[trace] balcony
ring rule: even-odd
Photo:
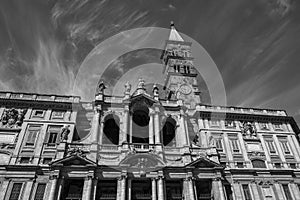
[[[201,200],[212,200],[213,198],[211,194],[210,193],[204,194],[206,193],[202,194],[198,194],[198,199]]]
[[[149,152],[153,150],[154,150],[155,146],[156,145],[151,144],[139,143],[132,143],[134,144],[130,144],[129,147],[131,151],[133,151],[143,153]]]

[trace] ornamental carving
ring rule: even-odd
[[[88,151],[84,150],[83,149],[78,147],[76,147],[68,149],[67,154],[67,156],[77,156],[86,157],[86,153],[88,153]]]
[[[259,159],[264,160],[265,158],[265,153],[263,152],[253,151],[255,152],[248,152],[248,158],[251,160],[255,159]]]
[[[255,127],[254,123],[248,122],[243,122],[242,126],[240,126],[241,130],[242,133],[245,138],[250,138],[248,139],[255,138],[257,137],[257,131]]]
[[[17,128],[21,126],[23,122],[24,117],[27,111],[25,108],[24,110],[12,108],[10,109],[8,109],[4,110],[4,112],[1,118],[1,123],[2,127],[7,128]]]

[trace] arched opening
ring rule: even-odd
[[[163,127],[163,145],[166,146],[176,146],[175,141],[175,134],[176,126],[176,122],[173,118],[169,117],[168,117],[165,122],[165,123]]]
[[[119,135],[120,131],[119,124],[120,120],[119,119],[116,115],[110,114],[111,115],[107,115],[104,120],[104,124],[103,133],[104,131],[103,138],[103,144],[111,144],[118,145],[119,143]]]
[[[253,168],[266,168],[266,166],[265,161],[258,159],[254,159],[253,161],[252,159],[252,164]]]
[[[144,106],[140,106],[133,109],[132,116],[132,143],[149,143],[149,122],[150,118],[149,115],[149,111],[148,107]]]

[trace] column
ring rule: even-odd
[[[300,161],[300,160],[298,152],[293,140],[293,138],[291,138],[295,135],[290,136],[292,135],[288,135],[287,138],[287,140],[290,146],[294,156],[298,164]]]
[[[131,199],[132,189],[132,179],[128,179],[128,200]]]
[[[159,176],[157,182],[158,196],[158,200],[164,200],[164,190],[163,181],[163,177],[161,176]]]
[[[154,123],[153,125],[154,117],[154,113],[150,111],[150,115],[149,126],[149,144],[151,144],[149,145],[154,144]]]
[[[239,200],[243,199],[243,196],[241,190],[241,186],[238,182],[234,182],[233,184],[233,188],[234,200]]]
[[[119,200],[125,200],[126,196],[126,176],[122,175],[118,180],[118,192],[117,190],[118,194]]]
[[[298,187],[296,183],[292,182],[294,183],[290,183],[289,186],[292,194],[295,200],[296,199],[300,196],[300,192]]]
[[[287,168],[288,167],[286,161],[284,153],[282,149],[279,141],[276,135],[273,135],[274,142],[277,147],[278,151],[278,153],[283,163],[284,168]]]
[[[260,138],[261,143],[265,153],[266,157],[267,164],[268,168],[273,168],[271,160],[271,157],[268,149],[266,145],[266,143],[263,137],[264,136],[260,134],[259,133],[258,138]]]
[[[224,141],[225,149],[229,163],[229,167],[232,167],[230,168],[234,167],[233,158],[232,152],[230,146],[229,137],[228,139],[228,134],[226,133],[224,133],[224,138],[223,136]]]
[[[214,199],[223,200],[225,200],[225,196],[223,188],[223,186],[222,182],[220,178],[217,178],[213,179],[212,183],[213,191]]]
[[[32,188],[34,181],[32,180],[28,180],[30,181],[26,181],[24,192],[22,199],[25,200],[29,200],[30,198],[30,194],[32,190]]]
[[[100,123],[99,127],[100,131],[99,132],[99,144],[102,145],[103,141],[103,136],[104,132],[103,131],[104,123],[104,119],[101,119],[99,123]]]
[[[275,190],[274,191],[277,195],[280,200],[285,199],[285,195],[283,193],[281,185],[277,182],[275,182],[274,185]]]
[[[0,196],[0,200],[4,200],[6,192],[7,192],[7,189],[9,184],[9,180],[4,180],[2,183],[2,187],[0,187],[0,194],[3,194],[1,195]]]
[[[49,200],[55,200],[56,189],[57,183],[57,178],[59,177],[55,176],[52,176],[52,179],[50,180],[51,184],[51,186],[49,194]]]
[[[187,132],[185,126],[186,128],[185,123],[185,115],[181,109],[181,112],[179,120],[179,127],[177,128],[180,128],[180,132],[179,132],[181,136],[182,146],[186,146],[188,145],[187,140]]]
[[[251,167],[251,164],[247,154],[247,150],[246,149],[244,140],[241,132],[238,132],[237,134],[239,142],[241,146],[241,150],[244,158],[245,159],[246,167],[249,168]]]
[[[91,141],[92,143],[96,143],[97,145],[98,141],[98,134],[100,119],[100,113],[96,107],[93,118],[92,122],[93,121],[91,129],[92,136],[91,137]]]
[[[250,188],[251,188],[254,199],[260,199],[260,196],[258,191],[258,187],[256,183],[255,182],[251,182],[250,184]]]
[[[57,195],[57,200],[60,200],[61,198],[62,190],[64,182],[64,176],[63,176],[59,179],[59,183]]]
[[[124,119],[123,121],[124,129],[123,133],[121,137],[121,144],[124,143],[128,142],[127,141],[128,128],[129,114],[129,109],[127,104],[124,109]]]
[[[157,187],[155,178],[152,178],[151,182],[152,184],[152,200],[157,200],[156,187]]]
[[[193,181],[192,177],[189,177],[187,181],[188,181],[188,185],[189,195],[190,199],[189,197],[190,200],[195,200],[195,195],[194,190]]]
[[[154,121],[155,137],[155,144],[161,144],[160,133],[159,118],[159,111],[157,111],[157,108],[154,115]]]
[[[92,183],[93,181],[92,176],[89,176],[85,178],[84,183],[84,188],[82,196],[83,198],[81,199],[86,200],[90,200],[92,195],[91,196],[92,192]]]
[[[98,183],[98,177],[96,177],[93,182],[93,191],[92,200],[96,200],[97,189]]]

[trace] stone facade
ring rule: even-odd
[[[129,200],[134,199],[169,200],[181,199],[190,200],[212,199],[219,200],[249,200],[264,199],[297,200],[300,196],[300,153],[298,133],[299,129],[294,120],[282,110],[274,110],[204,105],[201,101],[197,87],[197,74],[193,66],[190,49],[191,44],[184,41],[172,25],[169,39],[166,43],[166,49],[162,56],[168,94],[166,98],[160,98],[158,86],[153,85],[153,91],[147,91],[143,79],[139,80],[136,91],[132,91],[129,84],[125,85],[124,96],[120,97],[104,95],[105,83],[99,82],[94,102],[80,102],[80,97],[21,93],[0,92],[0,200],[36,200],[40,199],[55,200],[79,199],[90,200]],[[86,133],[86,137],[80,138],[80,133]]]

